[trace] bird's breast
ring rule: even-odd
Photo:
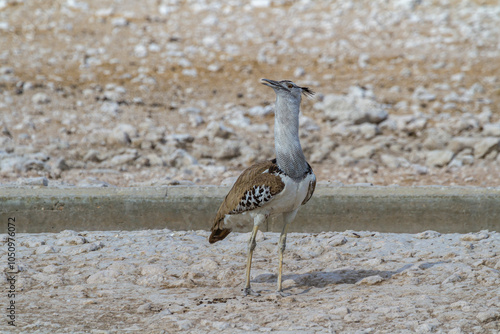
[[[275,197],[269,204],[271,207],[273,215],[274,214],[289,212],[293,211],[300,207],[307,195],[310,182],[315,178],[313,174],[309,174],[301,180],[297,180],[293,179],[286,175],[280,175],[280,176],[285,186],[282,192]]]

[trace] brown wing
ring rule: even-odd
[[[213,243],[223,239],[232,231],[228,228],[223,227],[224,221],[224,217],[229,214],[236,214],[252,210],[261,206],[270,201],[274,196],[283,190],[284,184],[279,176],[269,173],[269,171],[277,170],[276,164],[271,161],[263,161],[255,164],[243,171],[229,192],[220,206],[213,223],[211,235],[208,242]]]

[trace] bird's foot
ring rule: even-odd
[[[287,297],[291,295],[291,293],[287,293],[282,291],[283,290],[280,290],[276,291],[277,296],[282,297]]]
[[[252,296],[260,296],[260,294],[254,291],[249,287],[245,288],[243,290],[245,296],[251,295]]]

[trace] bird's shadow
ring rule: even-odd
[[[313,287],[322,288],[332,284],[355,284],[365,278],[378,275],[385,280],[408,269],[415,264],[407,264],[402,267],[393,271],[387,271],[364,269],[340,269],[332,271],[318,271],[301,274],[297,274],[283,275],[283,281],[288,280],[292,280],[295,282],[295,286],[289,287],[283,290],[301,287]],[[253,282],[260,283],[275,283],[277,278],[277,274],[261,274],[254,279]],[[425,263],[418,266],[421,269],[427,269],[443,262],[438,262],[434,263]],[[311,289],[306,289],[301,293],[305,293]]]

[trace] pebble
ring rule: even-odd
[[[205,131],[209,138],[210,139],[212,140],[217,137],[220,138],[227,139],[233,135],[234,134],[234,130],[226,126],[220,122],[210,122],[207,126]]]
[[[452,159],[454,155],[453,151],[449,150],[434,150],[427,153],[426,162],[427,165],[430,166],[442,167],[448,165],[448,164]]]
[[[430,231],[425,231],[420,233],[416,235],[416,238],[421,239],[431,239],[436,238],[441,236],[441,233],[434,231],[428,230]]]
[[[465,241],[479,241],[485,239],[486,239],[489,237],[489,233],[485,231],[480,231],[482,232],[475,233],[471,233],[461,236],[460,240]]]
[[[138,156],[137,153],[126,153],[124,154],[116,155],[109,160],[108,163],[111,166],[119,166],[130,163],[137,159]]]
[[[138,137],[138,131],[133,125],[129,124],[119,124],[110,132],[106,142],[111,145],[115,144],[116,145],[127,145],[131,143],[133,138]]]
[[[474,157],[477,158],[483,158],[489,153],[494,150],[497,151],[500,149],[500,138],[491,137],[487,137],[480,140],[474,145]]]
[[[37,247],[35,251],[35,254],[39,255],[44,254],[51,253],[55,253],[56,251],[56,250],[53,246],[49,245],[42,245],[38,247]]]
[[[500,123],[495,123],[493,124],[485,124],[483,127],[483,131],[482,131],[485,136],[489,136],[500,137]]]
[[[373,285],[377,284],[384,281],[384,278],[379,275],[376,275],[372,276],[366,277],[356,283],[356,284]]]
[[[488,310],[490,311],[479,312],[476,317],[477,317],[478,320],[483,323],[486,323],[498,320],[500,319],[500,312],[497,310]]]
[[[37,93],[32,96],[32,102],[39,105],[42,104],[47,104],[51,102],[51,100],[47,94],[39,92],[40,93]]]
[[[33,177],[31,178],[24,178],[18,179],[17,184],[21,186],[48,186],[49,184],[49,180],[45,177]]]

